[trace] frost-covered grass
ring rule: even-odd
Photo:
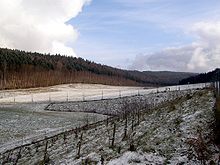
[[[74,107],[69,107],[69,109],[76,112],[47,111],[43,110],[49,105],[46,103],[24,103],[0,104],[0,148],[13,148],[14,145],[19,146],[28,141],[40,139],[44,138],[46,136],[54,135],[59,132],[81,126],[87,124],[88,122],[91,123],[106,119],[106,115],[99,115],[102,114],[120,114],[124,105],[124,103],[128,104],[137,101],[139,108],[144,107],[145,102],[147,105],[158,104],[166,100],[173,99],[173,97],[177,97],[185,94],[188,91],[173,91],[171,92],[155,93],[143,96],[139,96],[129,97],[114,99],[95,101],[83,102],[73,102]],[[66,106],[71,103],[67,103],[63,102],[61,107]],[[81,111],[89,112],[93,112],[94,110],[97,112],[96,114],[92,113],[84,113]],[[77,107],[74,105],[77,104]]]
[[[124,117],[117,118],[112,121],[105,122],[89,129],[78,132],[77,136],[73,133],[67,135],[64,142],[63,138],[49,140],[48,155],[52,164],[82,164],[84,163],[101,164],[101,158],[103,158],[105,164],[176,164],[202,164],[202,160],[206,163],[217,162],[219,157],[219,150],[213,142],[213,135],[214,111],[215,99],[212,92],[207,90],[187,90],[179,91],[152,93],[148,95],[135,97],[143,101],[138,101],[137,107],[145,102],[149,105],[157,105],[153,110],[148,108],[132,115],[131,111],[127,111],[127,123]],[[45,132],[61,131],[66,127],[74,127],[83,124],[87,124],[87,121],[94,122],[98,120],[106,119],[105,115],[90,114],[78,112],[51,112],[43,110],[48,104],[36,104],[6,104],[0,106],[0,142],[5,144],[8,141],[19,139],[23,136],[36,136],[41,134],[45,137]],[[102,107],[101,104],[97,108],[104,112],[109,110],[107,106]],[[114,125],[116,126],[113,147],[112,144]],[[22,159],[22,162],[31,164],[30,156],[28,160]],[[81,143],[80,155],[77,154],[80,141]],[[133,109],[128,105],[134,101],[127,101],[127,108]],[[127,124],[127,131],[126,136],[124,136],[126,122]],[[109,105],[115,107],[117,102],[114,102]],[[95,105],[89,103],[88,108]],[[79,139],[82,134],[82,141]]]
[[[172,91],[151,93],[143,95],[139,95],[123,97],[116,98],[112,99],[96,100],[84,101],[58,102],[51,103],[47,106],[47,110],[55,111],[72,112],[89,112],[102,114],[113,115],[119,115],[125,112],[124,111],[124,110],[129,111],[133,111],[138,109],[142,109],[148,107],[159,105],[164,102],[173,100],[176,98],[183,97],[181,96],[187,95],[185,94],[191,91],[185,90],[183,91]],[[124,107],[129,106],[126,108]]]
[[[158,164],[156,165],[164,164],[165,158],[163,157],[157,156],[153,153],[145,154],[137,152],[133,152],[127,151],[129,152],[126,152],[120,157],[110,161],[109,163],[108,161],[108,165],[120,165],[125,164],[123,165],[129,164],[131,164],[136,165],[134,164],[143,165],[147,165]]]
[[[22,138],[33,137],[41,135],[45,136],[51,133],[51,132],[55,132],[59,130],[63,130],[67,128],[72,128],[81,126],[87,123],[95,122],[99,120],[104,120],[102,119],[107,118],[103,115],[87,113],[83,113],[79,112],[71,113],[56,112],[44,111],[42,108],[40,111],[39,107],[43,108],[46,105],[38,105],[38,109],[36,110],[37,105],[29,104],[31,105],[15,106],[1,106],[0,109],[0,146],[6,143],[11,142],[17,140],[21,140]],[[31,110],[27,110],[28,106]],[[32,108],[29,106],[33,106]]]
[[[212,125],[214,121],[214,113],[213,109],[215,101],[212,92],[206,91],[198,91],[198,92],[186,95],[186,97],[174,101],[154,110],[141,113],[140,124],[137,123],[137,116],[135,116],[134,131],[131,130],[132,120],[133,116],[128,117],[127,137],[125,139],[124,136],[125,120],[115,120],[116,127],[115,140],[114,146],[111,146],[111,141],[113,134],[113,123],[104,124],[97,127],[83,132],[83,139],[80,158],[76,160],[77,151],[76,144],[71,145],[71,150],[68,145],[65,148],[66,152],[61,155],[51,156],[51,159],[58,164],[64,163],[69,164],[81,164],[87,162],[92,162],[95,164],[101,164],[101,157],[103,157],[105,164],[187,164],[202,164],[202,159],[207,163],[213,162],[217,163],[219,156],[219,150],[212,142],[213,134]],[[134,144],[135,152],[129,152],[130,144]],[[68,141],[74,141],[74,137],[70,137]]]
[[[215,117],[216,121],[216,129],[215,127],[216,140],[215,138],[216,144],[217,142],[220,147],[220,128],[219,130],[220,126],[220,96],[217,96],[216,101]]]

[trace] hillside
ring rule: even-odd
[[[156,72],[150,71],[144,71],[143,73],[148,77],[154,77],[154,81],[156,82],[156,81],[165,83],[169,85],[176,84],[178,84],[181,80],[189,77],[198,75],[197,73],[182,72],[178,72],[164,71],[154,71]]]
[[[108,66],[95,63],[81,58],[61,56],[62,55],[52,55],[48,54],[46,55],[38,53],[34,53],[17,50],[6,49],[0,48],[0,89],[5,89],[24,88],[35,87],[48,86],[60,84],[71,83],[95,83],[111,85],[144,86],[155,86],[172,85],[177,83],[181,79],[194,75],[195,74],[190,73],[186,73],[182,74],[170,72],[149,72],[129,71],[115,68]]]
[[[100,105],[96,101],[78,102],[52,103],[48,106],[44,104],[22,104],[18,106],[22,111],[17,111],[18,105],[14,104],[0,105],[3,109],[1,110],[2,124],[4,131],[1,137],[5,142],[9,140],[4,132],[10,132],[10,136],[11,140],[22,139],[0,147],[0,164],[73,164],[77,165],[88,164],[106,164],[110,165],[125,164],[163,164],[180,165],[184,164],[189,165],[218,164],[219,160],[219,150],[217,146],[213,141],[214,137],[213,127],[215,122],[214,114],[215,102],[214,93],[210,90],[193,89],[191,90],[177,90],[165,92],[159,92],[136,96],[103,100],[99,100]],[[86,116],[76,111],[89,112],[88,110],[99,110],[94,113],[90,113]],[[13,128],[10,128],[11,122],[3,116],[8,116],[13,119]],[[21,132],[27,135],[24,139],[17,135]],[[68,112],[67,107],[79,107],[72,109],[74,113]],[[79,116],[79,120],[75,120],[74,115]],[[100,116],[100,114],[109,114],[109,116]],[[47,133],[42,125],[45,125],[48,131]],[[79,127],[78,122],[84,124]],[[17,115],[9,115],[14,112]],[[106,119],[100,122],[100,118]],[[34,123],[30,125],[30,120]],[[63,123],[61,128],[59,123]],[[61,115],[58,119],[57,115]],[[32,136],[34,132],[36,136]],[[68,118],[64,117],[68,115]]]
[[[191,83],[189,84],[202,83],[209,82],[220,81],[220,69],[218,68],[212,71],[207,73],[203,73],[196,76],[194,76],[181,80],[179,84],[186,84]]]

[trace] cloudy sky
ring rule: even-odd
[[[3,47],[15,48],[30,51],[36,51],[44,53],[57,53],[81,57],[100,63],[127,69],[148,70],[167,70],[178,71],[201,72],[208,71],[220,66],[220,0],[9,0],[0,0],[0,46]]]

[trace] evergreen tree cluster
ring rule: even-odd
[[[192,75],[188,73],[160,72],[149,72],[131,71],[115,68],[109,66],[98,64],[94,62],[81,58],[62,56],[58,54],[54,55],[46,54],[42,54],[35,52],[27,52],[18,50],[14,50],[5,48],[0,48],[0,89],[9,89],[20,88],[37,87],[53,85],[68,83],[97,83],[109,85],[118,85],[141,86],[149,86],[172,85],[178,83],[180,79],[188,77]]]
[[[210,82],[220,81],[220,69],[218,68],[212,71],[207,73],[203,73],[196,76],[194,76],[184,79],[179,82],[180,85],[187,84],[203,83]]]
[[[143,81],[139,78],[131,74],[127,71],[111,67],[105,65],[97,64],[88,60],[85,60],[81,58],[62,56],[58,54],[56,55],[44,54],[28,52],[17,50],[6,49],[0,48],[0,88],[3,89],[19,88],[34,87],[52,85],[60,84],[65,83],[73,83],[77,82],[88,83],[99,83],[111,85],[143,85],[148,83],[147,81]]]

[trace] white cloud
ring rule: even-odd
[[[191,29],[191,34],[197,37],[196,41],[190,45],[183,46],[179,47],[167,48],[162,51],[151,54],[143,55],[136,56],[136,57],[133,63],[130,67],[130,69],[151,70],[171,70],[180,71],[201,72],[205,72],[211,70],[215,68],[220,67],[220,22],[200,22],[193,25]]]
[[[73,49],[69,45],[73,44],[76,39],[78,35],[76,30],[71,25],[67,25],[66,22],[72,18],[76,17],[82,10],[82,9],[85,4],[90,2],[90,0],[9,0],[0,0],[0,13],[1,17],[0,22],[0,47],[4,47],[20,49],[30,51],[35,51],[45,53],[58,53],[68,55],[76,56]]]

